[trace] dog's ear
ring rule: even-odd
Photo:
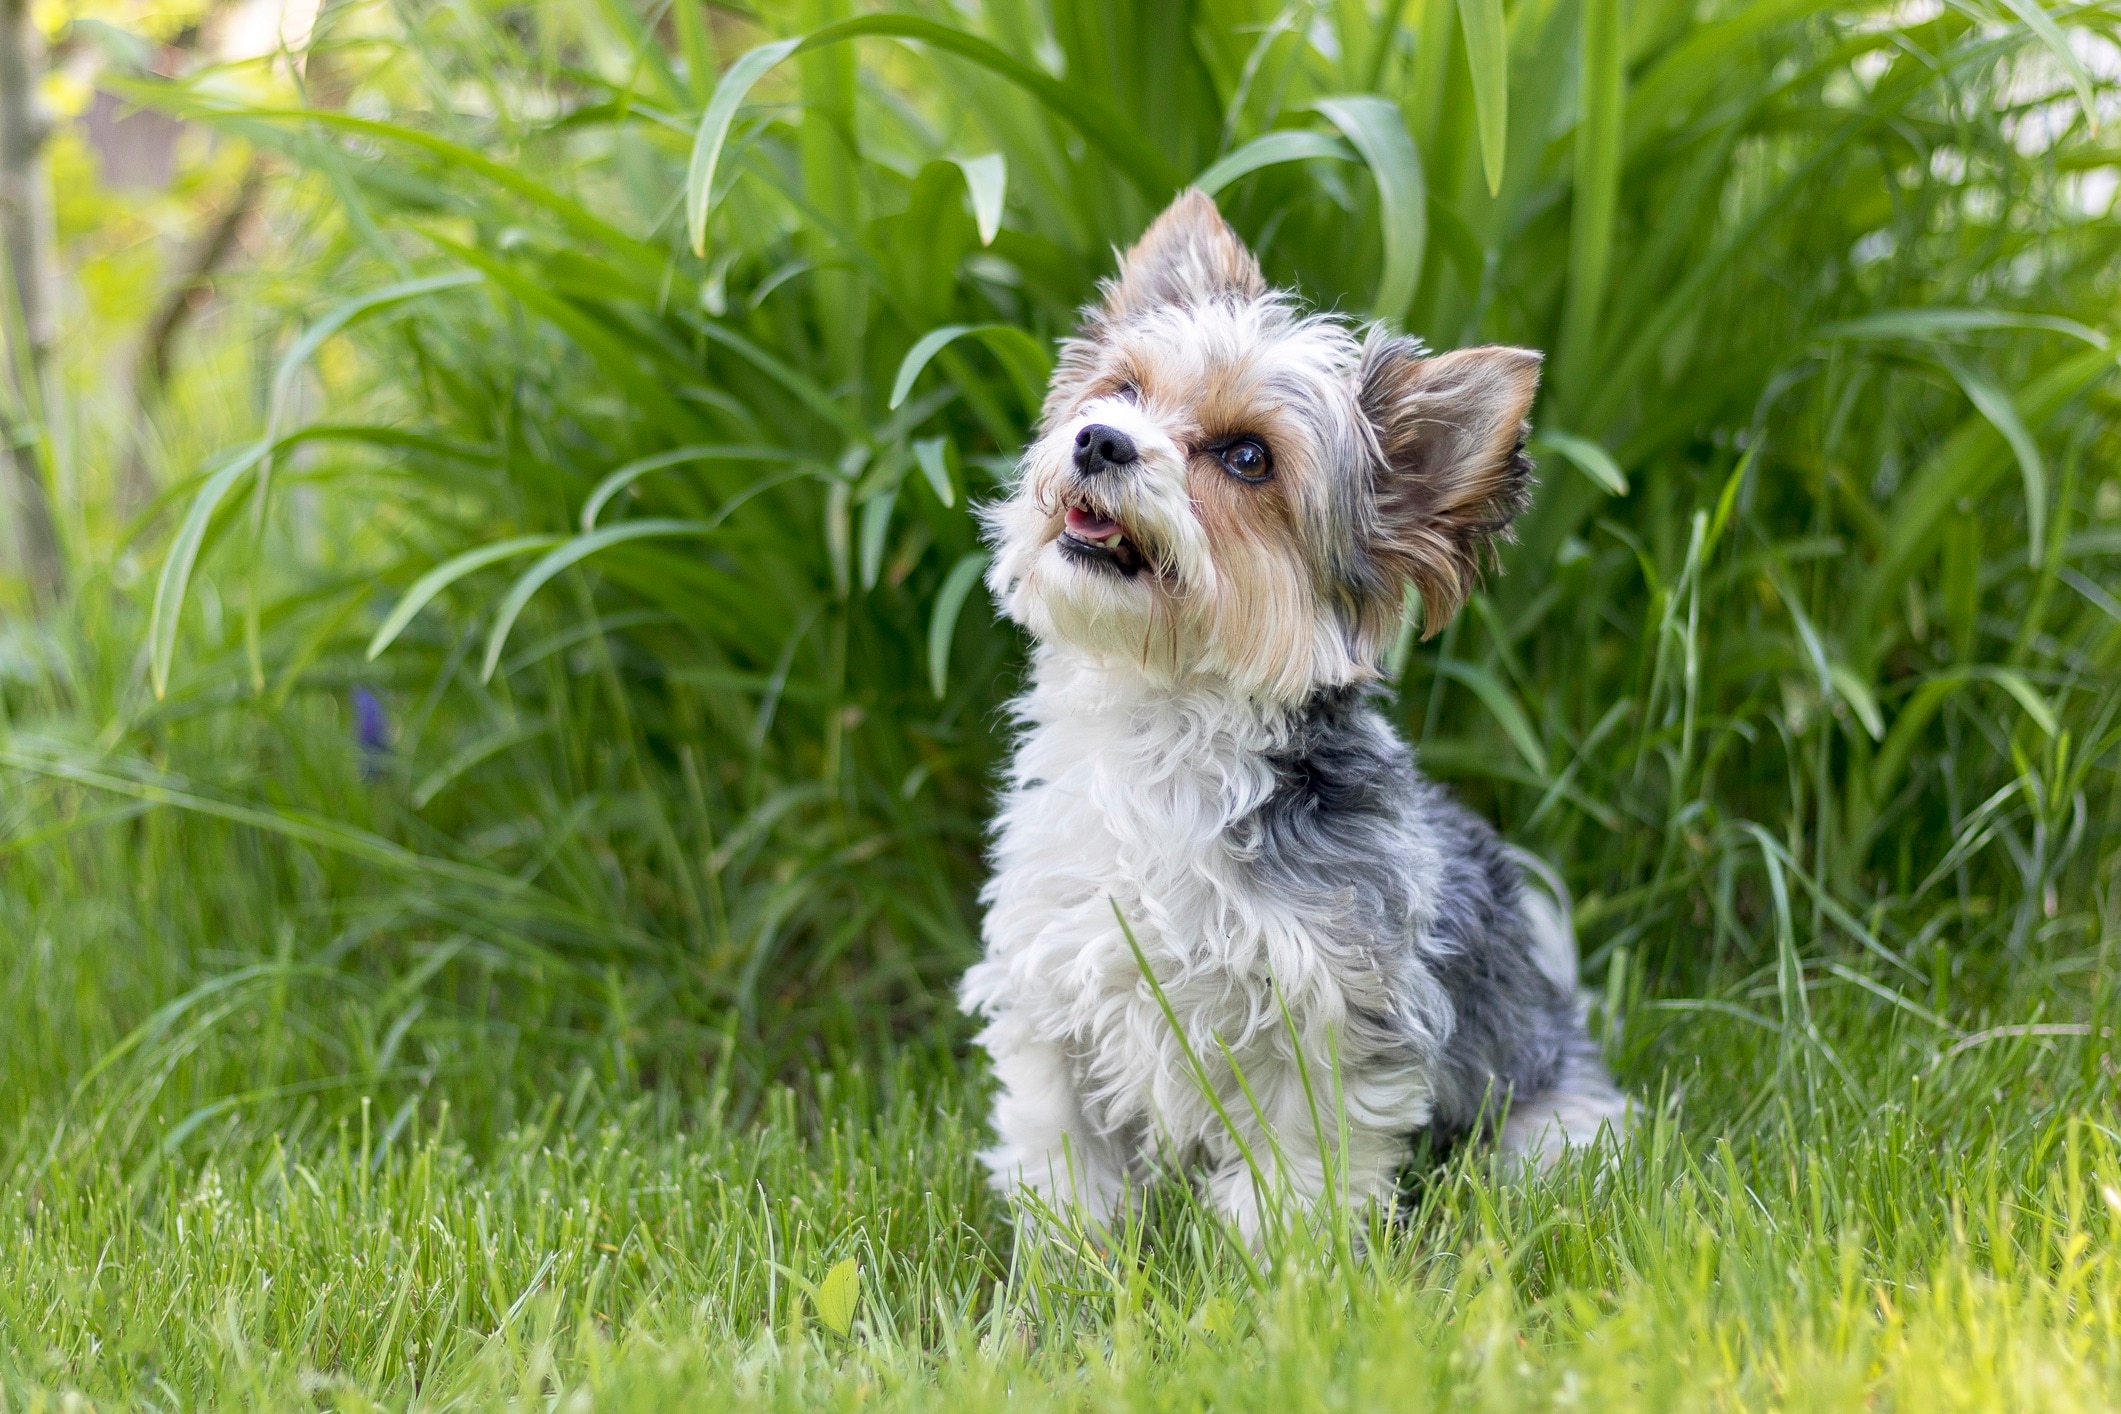
[[[1187,189],[1156,218],[1133,247],[1122,256],[1117,277],[1103,285],[1105,315],[1118,318],[1160,306],[1194,304],[1227,294],[1247,299],[1263,294],[1266,286],[1256,259],[1219,213],[1212,199],[1198,189]]]
[[[1473,589],[1491,547],[1530,500],[1532,464],[1523,452],[1527,416],[1537,391],[1541,354],[1525,349],[1487,345],[1428,358],[1414,338],[1373,336],[1365,348],[1359,383],[1360,404],[1373,429],[1382,460],[1375,470],[1377,526],[1372,553],[1394,581],[1412,580],[1422,595],[1425,634],[1434,634],[1457,612]]]

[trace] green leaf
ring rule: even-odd
[[[954,324],[939,327],[922,336],[902,359],[887,406],[894,411],[907,399],[920,373],[938,352],[958,338],[972,332],[977,326]]]
[[[446,169],[475,174],[553,214],[571,229],[633,262],[654,270],[665,264],[664,252],[600,219],[578,203],[528,176],[525,168],[488,157],[477,150],[418,129],[329,109],[274,108],[227,105],[217,100],[209,104],[178,106],[181,116],[246,118],[336,129],[374,140],[409,145],[440,159]],[[123,85],[142,94],[143,106],[170,107],[171,86],[159,84],[154,87]]]
[[[706,231],[714,178],[731,125],[748,92],[765,73],[804,45],[801,37],[764,44],[744,53],[722,76],[700,120],[689,161],[685,197],[688,239],[695,256],[705,254]]]
[[[1312,106],[1336,125],[1368,164],[1378,190],[1384,250],[1383,264],[1371,309],[1372,317],[1396,322],[1404,318],[1419,285],[1427,235],[1427,196],[1420,156],[1408,132],[1399,109],[1391,100],[1371,95],[1323,97]]]
[[[1978,494],[2002,468],[2000,436],[1988,418],[1978,412],[1969,416],[1940,444],[1894,499],[1888,518],[1888,534],[1876,564],[1860,582],[1848,624],[1861,638],[1855,658],[1864,663],[1876,649],[1875,626],[1881,619],[1880,608],[1898,593],[1934,544],[1946,516],[1962,497]],[[2027,383],[2016,400],[2016,410],[2028,428],[2042,425],[2088,385],[2111,372],[2115,361],[2108,351],[2088,348],[2058,363]]]
[[[850,414],[815,380],[724,324],[710,319],[695,326],[700,335],[733,351],[794,394],[807,406],[832,423],[854,441],[866,440],[867,428]]]
[[[2045,464],[2037,442],[2023,420],[2011,396],[1975,368],[1946,353],[1941,359],[1980,413],[1996,428],[2010,447],[2021,470],[2027,518],[2029,563],[2036,568],[2042,563],[2047,493]]]
[[[585,501],[580,517],[581,529],[593,531],[604,506],[643,476],[673,466],[706,461],[757,461],[825,465],[815,457],[785,448],[762,445],[695,445],[675,449],[629,462],[615,469],[599,482]]]
[[[955,502],[955,490],[949,467],[949,443],[946,437],[913,441],[912,447],[917,463],[930,486],[945,507],[953,507]]]
[[[200,550],[217,510],[235,484],[261,464],[272,444],[262,439],[239,448],[207,478],[198,495],[194,498],[164,560],[152,606],[148,638],[151,686],[158,700],[165,695],[182,608]]]
[[[1239,178],[1266,167],[1293,161],[1319,159],[1353,162],[1360,160],[1360,154],[1345,141],[1332,135],[1306,130],[1282,130],[1268,133],[1230,152],[1201,171],[1190,184],[1211,197]]]
[[[852,526],[851,522],[853,481],[836,477],[828,485],[825,503],[824,534],[835,595],[843,600],[851,590],[852,570]]]
[[[451,558],[419,578],[386,617],[367,647],[366,658],[372,662],[387,648],[421,610],[448,586],[480,569],[518,555],[549,548],[561,539],[549,533],[516,537],[476,547]]]
[[[2089,128],[2096,134],[2098,127],[2098,116],[2090,76],[2060,28],[2037,0],[2002,0],[2009,10],[2026,23],[2055,56],[2071,79]]]
[[[1715,511],[1704,542],[1705,552],[1718,544],[1734,510],[1739,492],[1762,443],[1756,439],[1745,451],[1732,471],[1719,495]]]
[[[1536,775],[1543,781],[1549,777],[1549,760],[1543,745],[1520,707],[1506,686],[1487,669],[1460,659],[1443,658],[1436,665],[1437,672],[1470,688],[1486,707]]]
[[[568,336],[603,369],[605,373],[662,422],[679,426],[698,422],[698,411],[676,396],[666,371],[643,367],[641,342],[621,334],[596,311],[555,286],[543,271],[522,269],[515,261],[476,246],[460,244],[441,234],[427,234],[429,242],[484,272],[490,282]]]
[[[1000,152],[976,156],[950,159],[962,172],[972,203],[981,245],[990,246],[998,233],[1005,208],[1007,181],[1006,159]]]
[[[432,293],[478,284],[483,277],[476,271],[457,271],[393,283],[346,300],[309,325],[290,347],[276,368],[268,409],[267,438],[276,438],[296,380],[304,366],[327,339],[365,317]]]
[[[1821,327],[1815,336],[1822,339],[1885,340],[1903,339],[1928,340],[1951,334],[2015,329],[2052,331],[2065,334],[2101,349],[2108,347],[2108,335],[2077,321],[2059,316],[1995,309],[1934,307],[1886,310]]]
[[[932,613],[928,638],[928,663],[931,686],[937,699],[945,694],[950,653],[959,616],[966,600],[977,584],[989,558],[985,552],[973,552],[963,557],[952,567],[938,591]]]
[[[841,1261],[831,1268],[817,1286],[813,1300],[820,1321],[842,1338],[849,1334],[857,1308],[860,1290],[860,1277],[857,1262],[851,1257]]]
[[[261,554],[267,523],[266,514],[280,432],[300,372],[326,340],[365,317],[441,291],[479,283],[482,277],[477,271],[459,271],[398,282],[344,301],[307,327],[279,362],[269,399],[265,433],[266,455],[259,461],[253,496],[253,566]],[[245,641],[250,650],[254,679],[262,670],[257,656],[259,598],[254,586],[245,610]]]
[[[439,767],[416,785],[408,799],[413,810],[421,810],[451,783],[476,766],[505,751],[551,732],[555,725],[550,719],[537,719],[504,727],[468,744],[454,753]]]
[[[2030,719],[2052,741],[2061,729],[2052,709],[2025,677],[2011,668],[1976,663],[1947,669],[1925,680],[1896,715],[1892,727],[1871,766],[1872,797],[1883,802],[1894,788],[1921,732],[1949,696],[1971,681],[1986,681],[2001,687],[2017,701]]]
[[[1475,112],[1483,168],[1491,197],[1499,194],[1504,167],[1507,136],[1508,60],[1503,0],[1459,0],[1458,9],[1472,81]]]
[[[900,364],[887,407],[895,410],[906,400],[921,372],[943,348],[965,335],[977,337],[1000,360],[1028,407],[1035,409],[1040,402],[1042,389],[1051,369],[1051,358],[1043,344],[1018,327],[1003,324],[967,325],[945,325],[929,332],[914,344]]]
[[[548,552],[513,584],[499,607],[490,633],[480,676],[481,682],[492,679],[514,622],[536,592],[565,569],[605,549],[636,540],[702,535],[717,528],[714,521],[646,519],[621,523],[567,539]]]
[[[863,590],[873,590],[879,579],[886,540],[897,496],[897,488],[893,487],[873,496],[863,504],[859,551],[859,577]]]
[[[1625,43],[1620,0],[1583,0],[1579,60],[1580,119],[1576,130],[1569,238],[1569,279],[1559,344],[1559,370],[1564,386],[1574,391],[1588,371],[1607,285],[1620,179],[1625,117]]]
[[[1629,483],[1618,463],[1602,445],[1591,439],[1553,430],[1541,431],[1535,441],[1535,446],[1557,452],[1574,465],[1609,495],[1624,496],[1629,493]]]
[[[1109,105],[1096,102],[1084,91],[1026,64],[982,38],[920,16],[878,13],[847,20],[803,36],[759,46],[737,59],[718,84],[696,132],[686,186],[687,231],[695,254],[703,254],[714,172],[733,120],[748,92],[767,71],[791,55],[868,35],[917,40],[975,63],[1024,89],[1110,159],[1147,198],[1159,202],[1179,187],[1179,176],[1153,147],[1118,118]]]
[[[1834,662],[1829,666],[1829,677],[1837,693],[1855,714],[1865,730],[1874,741],[1882,739],[1885,733],[1884,723],[1875,697],[1870,688],[1845,664]]]

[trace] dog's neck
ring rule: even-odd
[[[1176,672],[1145,669],[1134,661],[1091,653],[1067,644],[1043,643],[1035,650],[1028,689],[1015,705],[1020,721],[1032,730],[1072,723],[1094,728],[1107,739],[1150,738],[1167,741],[1193,734],[1242,751],[1274,753],[1284,749],[1292,732],[1325,708],[1367,691],[1367,684],[1328,684],[1293,702],[1245,688],[1224,675],[1206,671]]]

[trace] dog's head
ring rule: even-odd
[[[1303,312],[1289,294],[1268,290],[1255,260],[1203,193],[1187,191],[1149,227],[1061,353],[1035,441],[1025,454],[1013,496],[985,509],[995,556],[989,582],[1009,614],[1039,637],[1168,677],[1213,674],[1244,693],[1285,702],[1374,675],[1397,626],[1406,585],[1418,588],[1429,633],[1445,623],[1469,595],[1489,549],[1529,498],[1531,466],[1521,451],[1526,417],[1536,391],[1541,356],[1528,350],[1488,346],[1428,358],[1418,341],[1373,330],[1362,340],[1341,319]]]

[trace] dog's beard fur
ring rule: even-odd
[[[1187,193],[1153,224],[1062,352],[1041,425],[1009,498],[985,509],[996,598],[1037,639],[1033,684],[1015,706],[1023,729],[999,821],[982,960],[963,986],[1002,1086],[991,1165],[1001,1186],[1077,1201],[1102,1218],[1160,1163],[1201,1170],[1211,1198],[1256,1233],[1266,1204],[1241,1156],[1280,1153],[1273,1178],[1309,1202],[1338,1167],[1354,1200],[1386,1193],[1416,1131],[1476,1132],[1508,1106],[1503,1143],[1542,1155],[1625,1114],[1583,1031],[1564,916],[1528,898],[1494,833],[1427,784],[1367,696],[1411,585],[1432,633],[1455,612],[1531,487],[1521,442],[1540,360],[1527,350],[1486,348],[1427,358],[1414,340],[1358,331],[1267,289],[1254,260],[1200,193]],[[1122,912],[1222,1103],[1209,1103],[1112,913]],[[1347,1166],[1329,1165],[1321,1148],[1346,1121]],[[1117,462],[1077,459],[1089,444],[1132,450]],[[1344,1112],[1314,1121],[1309,1106],[1338,1093]],[[1244,441],[1269,460],[1261,470],[1228,452]]]

